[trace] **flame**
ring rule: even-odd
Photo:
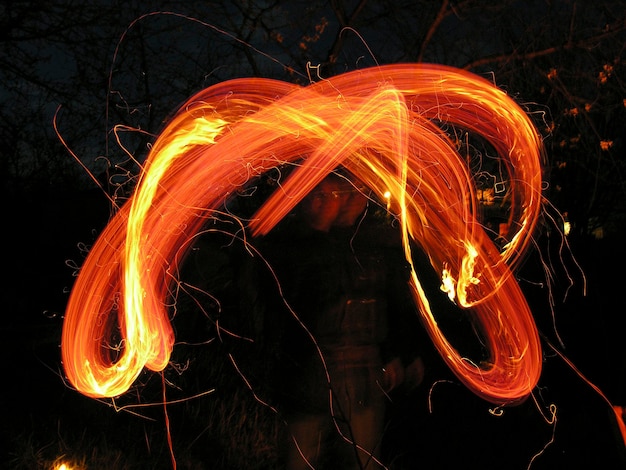
[[[410,283],[426,329],[448,366],[471,391],[495,404],[510,404],[525,399],[536,385],[541,371],[541,349],[532,313],[512,273],[529,244],[541,210],[541,139],[529,118],[511,98],[489,82],[467,72],[439,65],[400,64],[354,71],[304,87],[279,81],[258,78],[231,80],[206,89],[189,99],[159,136],[149,156],[133,197],[111,220],[88,255],[70,295],[63,328],[62,353],[67,379],[84,395],[109,398],[126,392],[144,368],[160,372],[167,366],[174,340],[166,299],[185,246],[232,193],[272,168],[293,164],[294,169],[249,221],[237,221],[251,237],[268,233],[310,190],[339,165],[374,192],[399,221],[407,262],[412,263],[412,248],[416,244],[428,254],[433,268],[440,273],[450,297],[470,310],[484,335],[491,355],[487,364],[477,365],[460,356],[440,330],[414,266]],[[449,136],[435,123],[464,129],[483,137],[497,152],[509,176],[509,242],[499,251],[477,219],[477,195],[467,165]],[[115,329],[120,337],[111,341]]]

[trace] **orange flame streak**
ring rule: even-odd
[[[65,370],[71,383],[82,393],[96,397],[121,395],[130,387],[144,366],[156,371],[166,368],[174,341],[165,303],[181,249],[216,209],[238,188],[276,165],[291,164],[296,168],[252,218],[247,228],[252,236],[268,233],[328,172],[341,165],[376,194],[400,220],[407,261],[412,262],[411,245],[415,243],[429,255],[433,268],[443,276],[450,295],[460,306],[469,308],[485,338],[490,354],[488,364],[475,364],[460,355],[440,331],[414,268],[410,283],[425,326],[438,350],[451,369],[474,393],[496,404],[516,403],[528,396],[537,383],[541,369],[541,350],[536,327],[524,296],[511,273],[528,246],[541,209],[541,140],[530,120],[516,103],[490,83],[471,74],[443,66],[405,64],[373,68],[344,74],[303,88],[274,80],[252,79],[232,80],[204,90],[189,100],[160,135],[151,152],[140,183],[130,203],[117,214],[94,245],[73,288],[65,318],[62,347]],[[459,127],[482,136],[496,149],[508,172],[511,237],[502,251],[496,248],[477,219],[474,186],[466,164],[447,135],[433,121]],[[117,297],[121,341],[115,361],[102,351],[112,329],[107,318]]]

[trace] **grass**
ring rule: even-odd
[[[0,326],[0,340],[4,347],[3,376],[0,401],[4,406],[0,431],[0,469],[57,470],[65,463],[67,470],[173,469],[167,423],[161,402],[163,387],[160,374],[145,373],[131,391],[115,402],[118,407],[128,405],[123,411],[112,406],[112,402],[89,399],[70,389],[62,380],[59,351],[61,318],[22,319]],[[424,421],[411,423],[410,434],[403,428],[394,434],[399,451],[408,453],[407,467],[393,466],[393,470],[418,467],[423,463],[425,468],[457,468],[471,460],[486,470],[492,468],[526,469],[532,457],[550,441],[555,430],[555,439],[533,463],[532,469],[595,467],[598,454],[612,461],[605,469],[624,468],[626,450],[616,448],[614,432],[607,423],[606,405],[555,356],[546,355],[543,375],[537,391],[538,406],[530,400],[516,408],[506,409],[501,418],[488,413],[489,405],[476,399],[445,371],[433,371],[419,399],[397,413],[401,419],[414,418],[416,406],[434,405],[432,413],[419,412]],[[280,469],[280,443],[285,441],[282,421],[272,410],[257,400],[229,359],[223,344],[215,342],[189,341],[197,346],[176,345],[173,361],[186,366],[167,369],[165,374],[171,444],[178,469],[201,470],[249,469],[253,470]],[[620,343],[623,321],[613,299],[602,291],[579,301],[561,314],[559,324],[576,362],[612,387],[613,396],[623,396],[623,348]],[[245,368],[246,354],[238,356],[246,378],[254,381],[253,390],[264,400],[265,395],[261,380],[252,376],[253,367]],[[544,421],[537,406],[546,408],[553,403],[557,405],[558,421],[555,428]],[[213,338],[214,333],[204,327],[199,338]],[[201,393],[208,392],[196,398],[175,402]],[[186,337],[179,329],[177,339]],[[188,328],[198,333],[196,324]]]
[[[4,343],[11,351],[5,372],[9,378],[2,391],[6,412],[3,417],[5,424],[0,432],[3,443],[0,459],[0,468],[19,470],[24,469],[60,470],[63,463],[66,470],[131,469],[173,469],[166,418],[162,404],[163,382],[160,374],[148,372],[141,376],[136,387],[118,400],[95,400],[82,396],[63,382],[60,370],[58,329],[51,323],[49,328],[25,327],[28,332],[6,334]],[[172,403],[166,407],[172,449],[178,469],[279,469],[277,444],[280,440],[281,429],[275,413],[256,399],[216,342],[187,350],[180,348],[179,356],[190,356],[188,367],[184,372],[169,367],[165,372],[167,400]]]
[[[3,343],[11,353],[6,362],[2,398],[5,409],[0,437],[3,444],[0,456],[0,468],[37,470],[173,469],[163,407],[159,405],[162,383],[160,374],[148,373],[140,378],[140,384],[115,403],[119,406],[152,403],[149,407],[113,408],[110,403],[87,398],[70,389],[55,372],[59,363],[57,342],[51,341],[21,342],[19,335],[10,335]],[[555,430],[556,439],[533,464],[533,470],[552,468],[571,468],[574,463],[591,464],[600,453],[613,461],[604,468],[613,469],[623,463],[606,420],[604,404],[556,359],[551,359],[542,383],[541,395],[551,396],[549,403],[556,402],[559,419],[555,429],[544,422],[532,400],[496,416],[488,413],[488,406],[473,396],[459,384],[446,381],[431,389],[427,386],[423,391],[434,404],[432,413],[422,413],[423,421],[412,421],[409,434],[404,428],[393,432],[398,451],[404,453],[401,463],[391,469],[416,468],[415,455],[428,468],[456,468],[464,461],[480,462],[481,468],[527,468],[531,457],[549,442]],[[284,439],[284,429],[278,415],[258,401],[217,344],[215,348],[205,346],[191,355],[189,366],[182,374],[169,367],[166,376],[170,433],[177,470],[280,469],[279,449]],[[415,405],[408,403],[409,407],[397,410],[401,421],[414,415]],[[173,403],[178,399],[211,390],[200,397]],[[427,399],[424,395],[414,403],[424,407]],[[263,387],[255,388],[256,392],[263,398]],[[453,448],[455,452],[441,452],[445,448]]]

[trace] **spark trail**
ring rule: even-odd
[[[529,396],[540,378],[542,354],[538,334],[531,311],[512,273],[528,248],[542,208],[542,150],[540,136],[525,112],[509,97],[491,83],[472,74],[444,66],[403,64],[357,70],[303,87],[274,80],[256,78],[232,80],[207,88],[189,99],[159,135],[149,155],[134,194],[109,223],[92,248],[73,287],[65,314],[62,341],[63,364],[68,378],[78,391],[90,397],[113,397],[127,392],[144,368],[159,372],[166,367],[175,341],[166,300],[189,241],[211,217],[219,215],[229,197],[271,169],[292,164],[293,170],[250,220],[236,220],[246,238],[266,234],[329,173],[341,165],[381,200],[388,201],[388,210],[399,221],[406,257],[410,264],[414,247],[425,251],[450,298],[469,313],[483,335],[490,359],[477,363],[460,355],[441,331],[420,282],[420,274],[412,268],[411,287],[425,327],[445,362],[467,387],[482,398],[498,405],[515,404]],[[508,213],[506,244],[498,249],[479,220],[476,190],[469,167],[445,128],[460,128],[481,137],[495,149],[506,174]]]

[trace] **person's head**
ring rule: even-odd
[[[347,227],[352,226],[365,209],[367,204],[367,199],[360,188],[355,187],[350,181],[331,172],[313,191],[305,197],[302,203],[302,212],[308,224],[315,230],[328,232],[332,227]]]
[[[341,205],[341,201],[338,193],[339,187],[336,179],[329,176],[317,185],[304,199],[301,204],[303,217],[309,226],[315,230],[328,232],[334,223],[340,211]]]
[[[341,201],[339,213],[335,219],[334,226],[341,227],[350,227],[354,225],[357,220],[364,212],[367,206],[368,199],[365,193],[365,188],[360,185],[356,185],[348,180],[341,179],[339,185],[339,192]]]

